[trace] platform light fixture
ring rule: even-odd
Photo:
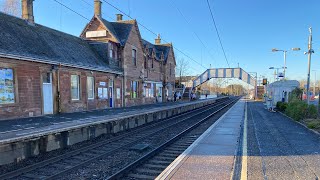
[[[284,59],[283,74],[283,79],[285,79],[285,72],[287,68],[286,65],[286,56],[287,50],[282,50],[275,48],[274,49],[273,47],[272,52],[275,52],[280,51],[284,53]],[[298,51],[301,49],[299,48],[291,48],[292,51]]]

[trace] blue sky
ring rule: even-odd
[[[211,5],[230,66],[235,68],[238,62],[242,68],[249,72],[258,72],[258,76],[262,75],[267,76],[273,80],[272,70],[267,69],[272,66],[283,67],[283,53],[279,52],[273,53],[271,49],[276,48],[289,50],[293,47],[299,47],[303,50],[299,52],[288,52],[287,59],[287,78],[292,79],[307,79],[307,56],[302,53],[307,49],[309,33],[308,29],[311,25],[313,29],[313,48],[315,52],[312,57],[312,70],[317,70],[317,79],[320,80],[320,60],[319,56],[320,46],[320,0],[303,1],[299,0],[270,0],[266,1],[256,0],[209,0]],[[214,67],[228,67],[213,26],[206,0],[189,1],[180,0],[107,0],[125,12],[156,33],[160,33],[163,39],[173,43],[173,45],[187,54],[202,65],[209,68],[209,63]],[[34,0],[35,22],[78,36],[88,21],[63,7],[53,0]],[[58,0],[89,19],[93,16],[93,0]],[[205,69],[176,50],[177,58],[183,58],[189,61],[192,74],[201,74]],[[115,14],[120,12],[103,2],[103,17],[110,21],[115,19]],[[153,42],[155,35],[140,27],[143,38]],[[205,48],[193,32],[197,34],[206,47]],[[310,77],[314,80],[314,71]],[[183,13],[182,17],[177,8]],[[185,21],[184,17],[188,20],[189,24]]]

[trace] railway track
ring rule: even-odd
[[[212,111],[216,111],[216,109],[231,103],[235,100],[222,99],[219,101],[212,105],[204,107],[188,112],[163,120],[155,122],[145,126],[113,138],[99,142],[90,146],[84,147],[67,153],[56,157],[51,158],[41,162],[1,175],[0,174],[0,179],[54,179],[61,178],[66,175],[75,170],[85,166],[93,162],[95,162],[99,159],[116,153],[124,149],[128,150],[131,147],[149,137],[155,136],[158,133],[160,133],[171,127],[177,126],[178,124]]]
[[[183,131],[178,134],[148,153],[137,160],[117,172],[108,178],[109,180],[120,179],[154,179],[169,165],[185,150],[202,134],[201,129],[200,132],[194,131],[196,132],[190,132],[192,131],[204,122],[211,118],[211,117],[231,104],[235,101],[232,101],[218,109],[202,119]]]

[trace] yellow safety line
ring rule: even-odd
[[[243,132],[243,136],[242,153],[243,151],[242,157],[242,161],[241,176],[241,180],[247,180],[247,102],[246,100],[245,107],[245,115]]]

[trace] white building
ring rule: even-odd
[[[272,99],[273,106],[274,104],[275,106],[278,101],[283,101],[288,102],[289,97],[289,93],[296,88],[299,87],[299,82],[295,80],[285,80],[283,81],[277,81],[272,83],[268,85],[267,89],[267,93],[268,97]]]

